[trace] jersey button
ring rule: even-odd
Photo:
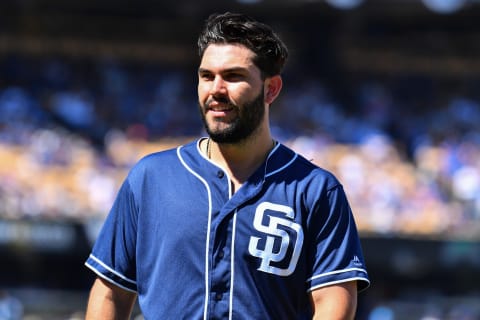
[[[221,260],[224,256],[224,251],[223,250],[218,253],[218,256]]]
[[[224,177],[224,172],[220,170],[217,172],[217,177],[221,179],[222,178]]]
[[[221,300],[223,296],[222,293],[216,293],[215,296],[215,300],[219,301],[220,300]]]

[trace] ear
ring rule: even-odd
[[[265,80],[265,102],[269,105],[277,98],[281,90],[282,86],[282,79],[280,75],[277,75],[270,77]]]

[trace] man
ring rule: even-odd
[[[316,166],[272,138],[269,126],[269,109],[282,88],[281,72],[287,58],[287,49],[271,28],[244,15],[226,13],[210,16],[198,40],[201,61],[198,70],[198,94],[200,110],[208,136],[175,149],[149,155],[136,164],[123,184],[86,265],[99,275],[91,290],[87,311],[87,319],[128,319],[137,296],[145,319],[333,319],[353,319],[356,307],[357,291],[366,288],[369,284],[355,224],[342,187],[334,176]]]

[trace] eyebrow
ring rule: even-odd
[[[221,73],[235,72],[238,71],[247,71],[248,69],[249,68],[241,67],[230,67],[232,68],[223,69]],[[208,69],[199,67],[198,69],[198,73],[210,73],[213,72]]]

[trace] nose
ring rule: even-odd
[[[210,90],[210,94],[213,96],[220,94],[225,94],[226,92],[226,88],[224,79],[220,76],[217,75],[212,82]]]

